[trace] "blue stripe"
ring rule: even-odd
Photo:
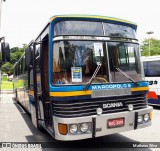
[[[135,95],[146,94],[149,92],[147,91],[135,91],[137,92],[132,92],[132,95]]]
[[[64,85],[58,86],[59,85],[54,86],[50,84],[50,92],[63,92],[76,91],[80,91],[84,90],[85,86],[86,85],[81,86],[83,85],[75,85],[77,86],[73,85],[69,86]],[[148,86],[148,82],[144,81],[138,82],[138,85],[137,86],[133,85],[135,84],[130,82],[126,83],[112,83],[100,85],[101,84],[94,84],[90,85],[89,89],[87,90],[92,90],[92,85],[93,87],[95,86],[100,87],[104,86],[104,87],[106,86],[106,91],[107,89],[111,89],[112,88],[107,88],[108,87],[112,85],[126,85],[130,84],[131,86],[131,88],[138,87],[143,87]],[[114,89],[116,89],[115,87]],[[100,90],[99,88],[98,90]],[[103,90],[105,90],[104,88]],[[50,77],[51,79],[51,76]]]
[[[148,103],[158,105],[160,105],[160,96],[158,94],[157,97],[158,95],[158,100],[156,99],[148,99]]]
[[[148,82],[144,81],[140,81],[140,83],[139,81],[137,86],[136,87],[133,82],[131,85],[132,88],[137,87],[144,87],[148,86]]]
[[[91,95],[86,95],[88,96],[79,96],[65,97],[50,97],[51,99],[51,101],[68,101],[81,100],[91,99]]]
[[[53,69],[52,66],[53,62],[52,64],[53,58],[53,52],[52,47],[53,43],[52,45],[53,31],[53,26],[51,22],[49,29],[49,34],[50,32],[49,37],[49,50],[48,57],[49,59],[48,64],[49,78],[49,84],[53,83],[52,82],[52,72],[53,74],[52,69]],[[51,87],[53,86],[48,86]]]

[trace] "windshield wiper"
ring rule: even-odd
[[[139,84],[130,77],[123,71],[119,68],[117,67],[115,67],[117,70],[118,71],[127,78],[134,83],[134,84],[139,86]]]
[[[99,70],[102,65],[102,63],[100,62],[94,72],[91,78],[85,87],[84,90],[87,90],[96,76]]]

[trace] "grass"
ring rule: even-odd
[[[1,88],[1,90],[13,90],[13,83],[9,81],[2,81]]]
[[[2,92],[4,90],[13,90],[13,82],[2,80],[1,87]],[[24,81],[23,80],[19,80],[14,83],[16,88],[19,88],[24,87]]]
[[[14,83],[14,84],[16,88],[20,88],[24,87],[24,81],[23,80],[19,80]]]
[[[2,76],[2,81],[8,81],[8,78],[6,76]]]

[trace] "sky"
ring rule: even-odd
[[[6,41],[9,43],[11,48],[16,46],[20,47],[24,44],[28,44],[31,40],[36,38],[41,31],[48,22],[51,17],[55,15],[70,14],[81,14],[100,15],[118,18],[123,19],[134,22],[138,25],[137,33],[137,37],[140,42],[149,37],[145,32],[152,31],[155,33],[150,36],[154,38],[160,39],[160,0],[5,0],[7,1],[2,3],[1,25],[0,36],[5,36]]]

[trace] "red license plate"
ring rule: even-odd
[[[109,119],[107,122],[108,128],[112,128],[124,126],[124,118],[118,118],[116,119]]]

